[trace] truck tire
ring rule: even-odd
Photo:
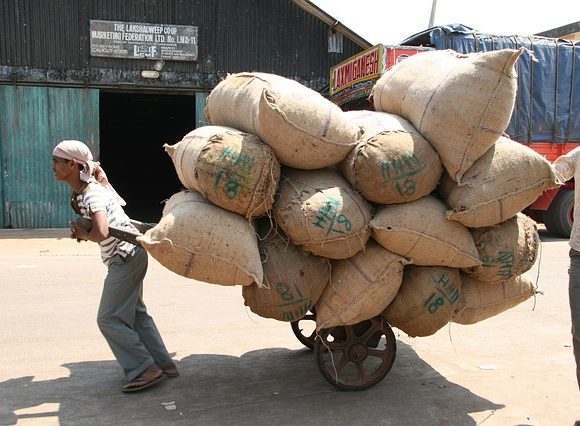
[[[554,198],[548,209],[544,212],[544,223],[548,232],[558,237],[569,238],[570,236],[573,222],[574,202],[574,190],[562,190]]]

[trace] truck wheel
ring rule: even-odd
[[[574,190],[562,190],[554,198],[548,209],[544,214],[544,223],[548,231],[552,234],[559,237],[569,238],[570,236],[573,222],[574,202]]]

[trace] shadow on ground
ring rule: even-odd
[[[391,371],[382,382],[364,391],[352,392],[339,391],[322,377],[313,354],[307,349],[293,350],[282,348],[269,348],[249,352],[239,357],[224,355],[200,354],[188,356],[179,362],[181,376],[175,379],[167,379],[156,387],[136,394],[122,394],[119,389],[123,382],[118,365],[113,361],[84,362],[65,364],[71,376],[47,381],[34,381],[32,377],[15,378],[0,383],[0,425],[14,425],[18,420],[57,417],[59,425],[100,424],[130,425],[201,424],[235,425],[374,424],[414,425],[419,424],[476,424],[468,413],[489,412],[492,417],[493,412],[505,407],[473,394],[470,390],[448,381],[419,357],[410,346],[398,341],[397,358]]]

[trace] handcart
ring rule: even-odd
[[[293,332],[299,341],[314,352],[315,358],[322,375],[329,383],[341,390],[353,391],[366,389],[380,382],[387,375],[395,361],[396,353],[396,341],[393,331],[385,319],[380,315],[353,325],[332,327],[316,331],[316,311],[313,307],[302,319],[290,323]],[[132,220],[131,222],[139,232],[137,233],[110,227],[109,231],[110,235],[133,244],[142,246],[136,239],[155,225]],[[77,220],[78,225],[90,231],[91,223],[90,219],[81,218]]]

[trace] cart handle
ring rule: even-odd
[[[109,235],[132,244],[142,247],[139,241],[137,241],[137,237],[141,236],[148,230],[155,226],[155,224],[142,222],[131,219],[131,224],[137,228],[138,232],[132,232],[124,229],[120,229],[115,227],[109,226]],[[82,217],[75,220],[76,224],[84,230],[89,232],[92,226],[92,222],[91,219]]]

